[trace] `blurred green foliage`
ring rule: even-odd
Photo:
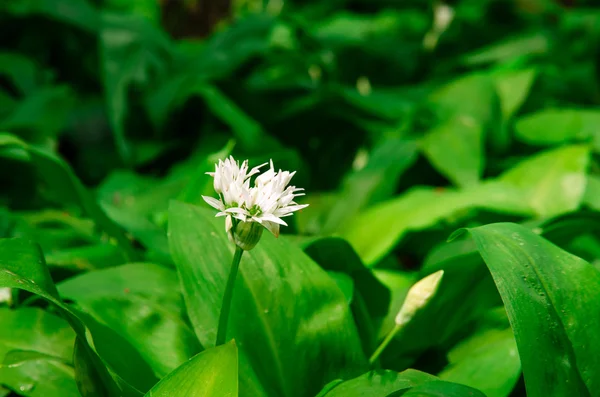
[[[590,0],[328,0],[185,0],[13,0],[0,2],[0,319],[0,396],[270,396],[507,396],[600,395],[599,332],[593,332],[599,313],[600,211],[600,9]],[[231,252],[221,224],[205,207],[200,195],[214,195],[210,172],[216,161],[231,154],[256,165],[272,159],[279,169],[298,170],[293,183],[306,189],[309,207],[292,217],[280,241],[268,236],[242,260],[229,336],[236,342],[212,348]],[[440,290],[391,343],[372,369],[366,360],[389,331],[411,285],[425,275],[444,269]],[[459,227],[473,237],[445,241]]]

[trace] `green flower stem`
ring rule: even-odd
[[[371,366],[375,365],[374,364],[378,359],[381,354],[388,345],[400,330],[401,330],[402,326],[397,324],[396,324],[392,330],[391,330],[383,341],[374,352],[371,356],[369,360],[370,367]]]
[[[242,255],[244,250],[236,245],[236,250],[234,255],[227,282],[223,298],[219,320],[216,341],[216,346],[224,344],[226,340],[226,336],[229,316],[235,282],[237,275]]]

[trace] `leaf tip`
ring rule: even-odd
[[[446,242],[451,242],[455,240],[464,234],[470,229],[467,228],[460,228],[452,233],[447,239]]]

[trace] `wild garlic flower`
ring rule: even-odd
[[[207,203],[219,211],[216,216],[225,216],[225,228],[230,240],[245,250],[252,249],[260,239],[263,226],[278,238],[280,225],[287,226],[286,222],[280,219],[291,215],[296,211],[308,206],[308,204],[300,205],[294,202],[294,198],[303,195],[303,189],[288,185],[296,172],[281,171],[275,172],[272,159],[268,170],[261,174],[259,169],[268,163],[249,169],[247,159],[241,164],[231,156],[215,165],[215,172],[206,173],[214,178],[214,188],[220,199],[202,196]],[[253,187],[249,181],[253,175],[257,175]]]

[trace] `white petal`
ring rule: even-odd
[[[225,208],[224,204],[221,201],[211,197],[206,196],[202,196],[202,197],[209,205],[218,210],[223,211]]]
[[[261,216],[262,220],[265,221],[276,223],[282,225],[287,226],[287,223],[282,220],[278,217],[274,215],[270,214],[265,214]]]
[[[271,222],[265,221],[264,223],[263,221],[263,226],[276,237],[280,236],[279,235],[279,228],[280,228],[279,224]]]
[[[233,215],[233,218],[235,218],[241,221],[246,222],[246,216],[242,214],[237,214]]]
[[[227,216],[226,218],[225,225],[226,232],[229,232],[231,229],[233,225],[232,218],[231,216]]]
[[[242,214],[247,216],[249,215],[247,211],[245,209],[237,207],[234,207],[226,209],[225,208],[224,212],[234,214]]]

